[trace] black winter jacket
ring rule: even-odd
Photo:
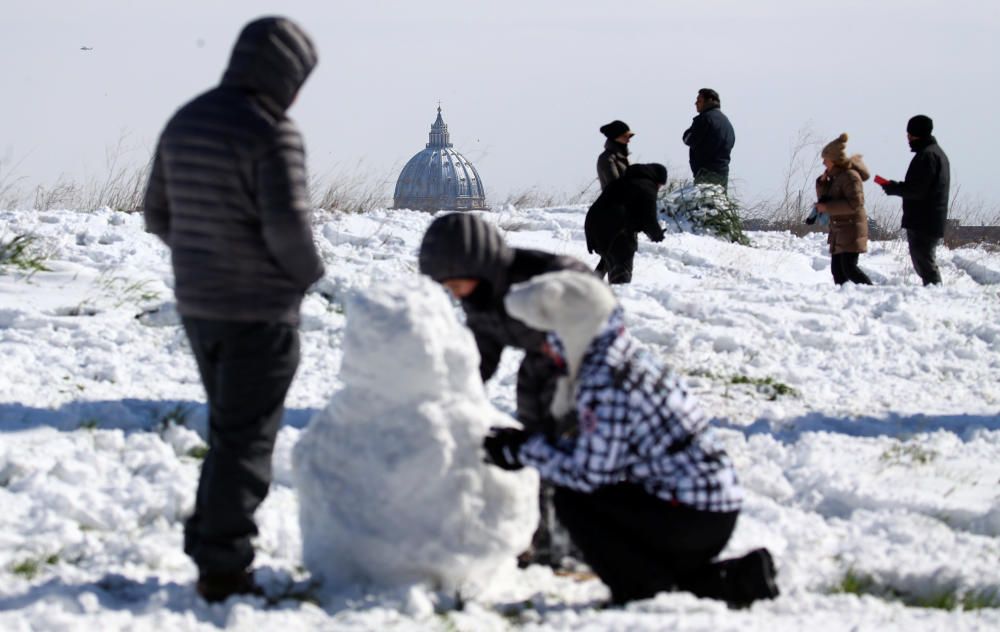
[[[551,431],[550,408],[558,373],[551,360],[541,352],[546,339],[546,333],[534,329],[509,315],[504,305],[504,298],[511,286],[544,273],[563,270],[591,271],[584,263],[574,258],[529,249],[507,249],[512,258],[497,252],[497,265],[491,267],[489,275],[471,296],[462,300],[467,325],[473,333],[481,357],[480,370],[484,382],[495,374],[505,346],[525,350],[517,381],[517,417],[525,426],[537,431]]]
[[[660,178],[665,181],[665,175],[655,173],[655,167],[650,164],[635,164],[628,167],[624,176],[609,184],[589,209],[585,219],[585,233],[588,252],[605,253],[616,236],[623,232],[633,235],[643,231],[651,240],[658,241],[663,238],[663,231],[657,219],[657,194]]]
[[[159,140],[143,205],[147,229],[161,238],[171,250],[179,314],[213,320],[256,321],[297,323],[303,293],[324,273],[312,239],[304,149],[300,134],[285,113],[316,63],[317,55],[309,38],[290,21],[280,18],[265,18],[248,24],[240,35],[220,85],[187,103],[171,117]]]
[[[682,137],[684,143],[689,146],[689,163],[694,177],[704,170],[728,177],[731,152],[735,143],[735,132],[728,118],[716,106],[704,110],[694,117],[691,127],[685,131]]]
[[[950,183],[950,169],[949,160],[932,135],[918,141],[912,148],[915,154],[909,166],[903,182],[892,181],[882,187],[888,195],[896,195],[902,197],[902,228],[939,238],[943,237],[947,218]]]

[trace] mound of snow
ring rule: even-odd
[[[516,555],[527,547],[537,521],[537,476],[532,472],[509,473],[482,463],[481,442],[490,425],[511,425],[514,421],[490,405],[478,374],[478,354],[472,335],[459,322],[442,288],[424,277],[412,277],[356,292],[348,300],[340,379],[345,386],[333,395],[327,407],[313,418],[294,449],[294,480],[299,493],[304,562],[311,572],[322,577],[330,590],[363,581],[384,588],[422,582],[447,591],[482,593],[499,570],[512,567]]]

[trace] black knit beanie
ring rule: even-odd
[[[915,137],[924,138],[931,135],[933,130],[933,122],[931,118],[925,115],[917,115],[909,119],[906,129],[907,133]]]
[[[622,135],[630,132],[630,129],[628,125],[622,121],[618,120],[616,120],[600,127],[599,131],[609,139],[615,139]]]
[[[444,215],[435,219],[425,233],[419,251],[419,271],[439,282],[450,279],[463,278],[492,279],[497,275],[497,268],[508,265],[513,260],[513,251],[506,244],[502,235],[496,227],[472,213],[457,212]]]

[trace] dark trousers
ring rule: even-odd
[[[726,545],[736,524],[738,512],[720,513],[700,511],[668,502],[647,493],[642,487],[632,484],[621,484],[602,488],[587,494],[560,487],[555,492],[555,511],[590,567],[610,589],[615,604],[650,597],[661,591],[678,589],[691,592],[700,597],[727,599],[726,563],[712,561]]]
[[[872,285],[870,278],[858,267],[859,253],[838,253],[831,256],[831,270],[834,281],[838,286],[850,281],[857,284]]]
[[[557,369],[548,357],[534,351],[527,351],[518,371],[517,382],[517,418],[529,433],[542,433],[553,442],[564,430],[553,417],[550,408],[559,375]],[[553,503],[554,487],[542,481],[539,491],[539,523],[533,535],[530,556],[523,558],[522,562],[559,567],[564,557],[579,557],[579,553],[573,549],[569,536],[556,518]]]
[[[913,267],[922,280],[923,285],[941,284],[941,278],[935,257],[935,250],[941,239],[910,229],[906,231],[910,256]]]
[[[282,419],[284,400],[299,362],[299,337],[295,326],[278,323],[251,323],[207,320],[185,317],[183,322],[207,395],[209,410],[209,449],[202,466],[193,515],[186,521],[184,549],[202,572],[223,573],[242,571],[251,565],[254,555],[251,539],[258,532],[252,515],[268,493],[271,477],[271,460],[276,435]]]
[[[694,175],[693,182],[696,184],[719,184],[726,192],[728,189],[728,174],[725,175],[710,171],[706,169],[700,169],[698,173]]]
[[[612,239],[605,252],[600,252],[601,260],[596,266],[595,271],[602,279],[607,275],[609,284],[626,284],[631,282],[634,257],[638,247],[637,234],[629,231],[621,231]]]

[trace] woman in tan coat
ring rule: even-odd
[[[859,254],[867,251],[868,225],[864,202],[863,182],[868,179],[870,174],[860,155],[848,157],[846,153],[848,134],[844,133],[823,148],[821,155],[826,171],[816,180],[817,201],[816,208],[818,212],[827,214],[830,220],[828,241],[831,255],[831,271],[836,284],[841,285],[848,281],[858,284],[871,285],[871,280],[858,266]]]

